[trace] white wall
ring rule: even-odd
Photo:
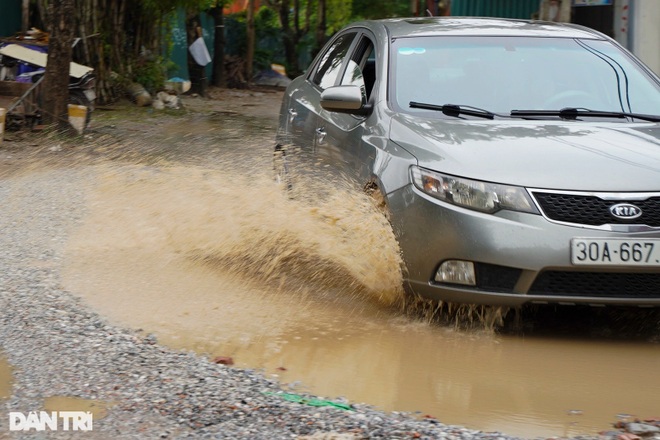
[[[633,53],[652,69],[656,74],[660,75],[660,0],[629,0],[632,7],[631,37],[632,41],[631,49]]]

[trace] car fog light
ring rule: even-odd
[[[454,260],[449,260],[442,263],[435,276],[435,281],[445,283],[459,284],[472,286],[476,286],[476,278],[473,262]]]

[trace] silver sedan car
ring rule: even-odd
[[[305,74],[290,83],[283,100],[275,149],[276,169],[281,180],[288,180],[298,156],[322,163],[366,189],[376,190],[383,200],[403,256],[406,290],[441,301],[518,307],[526,303],[660,306],[660,78],[611,38],[587,28],[574,25],[520,20],[445,17],[382,20],[354,23],[336,34],[320,52]]]

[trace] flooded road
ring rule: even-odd
[[[44,398],[43,410],[50,412],[53,411],[87,411],[92,413],[95,419],[99,419],[104,418],[107,414],[107,409],[112,406],[112,403],[97,400],[93,400],[64,396],[53,396]],[[10,365],[0,352],[0,402],[11,397],[12,393],[13,378],[12,369]]]
[[[99,169],[99,186],[90,198],[88,218],[71,242],[64,278],[66,288],[84,297],[93,307],[117,322],[155,334],[165,345],[194,350],[210,357],[231,356],[239,367],[262,369],[298,390],[305,390],[329,397],[344,396],[354,402],[368,402],[386,410],[419,411],[448,423],[530,437],[594,433],[608,428],[620,412],[649,417],[657,411],[660,393],[660,347],[654,343],[573,338],[504,336],[478,331],[463,332],[406,317],[395,306],[400,280],[395,242],[377,216],[369,216],[359,198],[350,199],[348,194],[313,208],[281,198],[269,183],[255,178],[248,183],[235,174],[179,166],[159,169],[134,167]]]
[[[0,352],[0,401],[8,398],[11,396],[12,382],[12,374],[11,367]]]
[[[421,417],[431,415],[444,423],[528,437],[592,434],[609,428],[619,415],[657,416],[660,409],[660,344],[646,338],[614,338],[606,324],[591,336],[586,333],[555,330],[507,335],[481,330],[459,330],[409,316],[398,305],[401,297],[398,249],[390,229],[365,196],[338,189],[323,201],[289,200],[270,181],[268,132],[252,138],[255,147],[246,148],[241,137],[214,145],[205,138],[196,138],[195,145],[207,146],[191,154],[174,129],[163,131],[177,140],[177,147],[167,151],[185,151],[192,159],[145,165],[127,164],[95,165],[96,184],[88,193],[88,214],[69,242],[63,277],[64,288],[84,298],[94,309],[116,322],[154,334],[164,345],[197,351],[209,357],[230,356],[237,367],[260,369],[286,383],[294,391],[308,391],[330,398],[344,396],[352,402],[365,402],[386,410],[419,412]],[[194,157],[204,157],[205,167],[195,163]],[[558,310],[553,320],[568,316]],[[2,365],[0,361],[0,392],[2,396]]]

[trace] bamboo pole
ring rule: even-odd
[[[253,65],[255,46],[255,34],[254,11],[254,0],[248,0],[247,19],[247,41],[246,68],[246,81],[250,84],[253,74]]]
[[[24,34],[26,33],[29,27],[29,12],[30,0],[23,0],[22,5],[22,27],[21,29]]]

